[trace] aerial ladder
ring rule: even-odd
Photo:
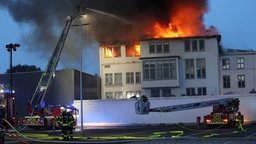
[[[67,16],[64,27],[61,34],[56,46],[49,60],[46,68],[42,74],[35,91],[31,99],[28,103],[28,112],[29,116],[25,116],[24,118],[20,118],[19,123],[19,125],[35,127],[41,126],[46,127],[51,127],[53,128],[58,127],[57,119],[61,114],[60,107],[62,106],[57,105],[55,106],[51,105],[45,106],[44,103],[44,99],[47,92],[51,84],[54,77],[56,68],[58,64],[62,50],[70,28],[74,19],[79,18],[83,15],[85,14],[85,8],[80,7],[80,5],[77,5],[75,10],[73,11],[71,15]],[[71,106],[65,106],[74,116],[76,121],[76,115],[78,114],[78,110],[75,107]]]
[[[205,116],[204,117],[204,124],[207,125],[214,125],[221,124],[233,126],[237,124],[238,123],[237,118],[239,112],[239,108],[240,100],[237,98],[226,98],[222,99],[212,100],[199,102],[182,104],[167,106],[162,106],[158,107],[150,108],[150,102],[146,99],[137,100],[135,103],[135,108],[136,114],[143,115],[148,114],[151,112],[164,112],[162,113],[179,111],[194,109],[208,107],[212,106],[213,107],[213,111],[209,114]],[[242,123],[243,121],[243,115],[242,117]]]
[[[70,16],[67,16],[64,28],[63,29],[61,35],[53,52],[49,60],[46,68],[42,74],[38,84],[31,100],[30,99],[30,104],[32,107],[38,106],[42,107],[43,101],[45,97],[47,91],[52,82],[52,80],[55,74],[55,71],[59,61],[61,53],[63,49],[65,41],[72,23],[72,21],[76,18],[80,18],[82,14],[83,15],[85,11],[78,5],[74,11]]]

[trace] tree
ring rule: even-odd
[[[23,65],[19,64],[15,66],[12,68],[12,73],[21,72],[30,72],[37,71],[41,71],[41,68],[39,67],[34,66],[36,65],[25,65],[27,64]],[[10,69],[8,69],[7,68],[6,73],[10,73]]]

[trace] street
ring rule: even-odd
[[[47,144],[56,143],[115,143],[119,143],[142,144],[146,143],[155,144],[159,143],[166,144],[164,143],[181,144],[242,144],[251,144],[256,143],[256,125],[254,124],[243,126],[247,130],[243,132],[237,131],[236,128],[217,127],[211,128],[206,128],[203,126],[198,127],[194,125],[187,125],[178,124],[174,125],[170,125],[148,126],[138,126],[116,127],[87,127],[83,132],[79,131],[79,127],[74,133],[74,139],[71,141],[62,141],[61,134],[60,130],[52,131],[54,130],[37,130],[29,129],[22,132],[20,136],[15,136],[15,134],[9,135],[6,136],[6,144],[17,143],[26,143],[30,144],[49,143]]]

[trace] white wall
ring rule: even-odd
[[[158,124],[163,123],[168,124],[181,123],[179,122],[186,123],[196,123],[196,116],[201,116],[201,120],[203,120],[203,116],[208,114],[212,111],[212,107],[201,108],[176,112],[162,113],[154,113],[152,112],[147,115],[137,115],[135,112],[135,99],[128,99],[126,100],[83,100],[83,125],[88,126],[104,126],[127,125],[154,124]],[[256,121],[256,95],[237,95],[235,96],[207,96],[174,97],[166,99],[149,99],[151,105],[150,108],[161,106],[168,106],[177,104],[181,104],[197,102],[205,101],[209,100],[220,99],[228,97],[239,97],[241,102],[240,105],[240,111],[244,116],[246,122],[251,122]],[[80,108],[80,101],[74,101],[75,107]],[[81,123],[80,118],[78,118],[78,125],[82,124]]]

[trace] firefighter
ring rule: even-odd
[[[67,109],[67,114],[69,118],[69,130],[70,138],[73,139],[73,131],[75,128],[74,129],[75,124],[75,120],[71,112],[71,109]]]
[[[245,130],[242,125],[242,120],[243,118],[240,111],[239,111],[237,116],[238,124],[238,130],[241,131],[245,131]]]
[[[68,113],[65,107],[61,107],[60,109],[61,111],[61,115],[59,119],[59,124],[61,127],[62,132],[63,140],[69,140],[69,138],[73,139],[73,133],[73,129],[72,130],[72,132],[71,131],[70,127],[71,127],[72,124],[72,128],[74,127],[73,126],[74,120],[73,116],[69,111]],[[71,136],[71,133],[72,133],[72,134]]]
[[[141,102],[147,102],[148,100],[148,98],[144,95],[142,95],[142,97],[140,99]]]

